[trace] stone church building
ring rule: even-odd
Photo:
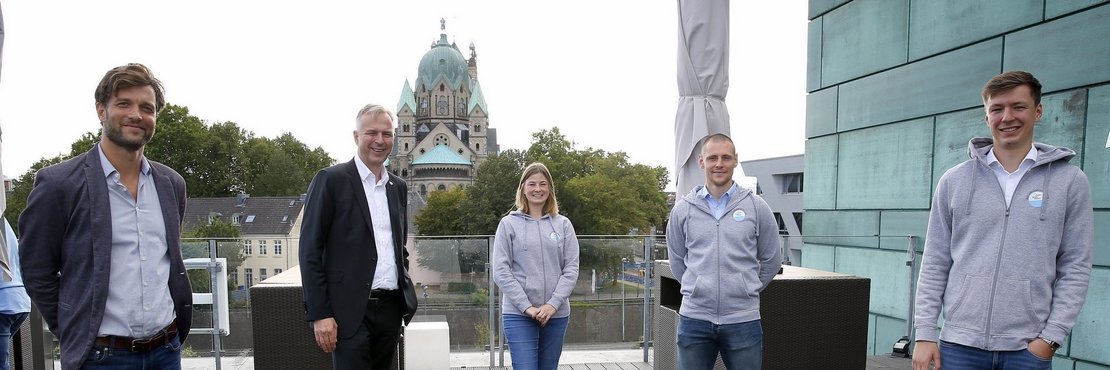
[[[406,180],[410,190],[410,200],[417,209],[421,208],[429,192],[467,186],[473,181],[479,164],[491,154],[497,154],[496,131],[489,127],[489,112],[479,83],[475,45],[469,44],[469,60],[465,57],[454,42],[449,42],[445,29],[445,22],[441,20],[441,34],[419,61],[417,78],[412,84],[406,79],[396,110],[397,122],[394,149],[387,163],[388,170]]]

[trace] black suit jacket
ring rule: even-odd
[[[304,209],[300,241],[300,264],[307,321],[312,321],[333,316],[338,324],[338,336],[344,338],[352,336],[361,324],[367,306],[378,257],[374,240],[373,227],[366,197],[356,165],[354,160],[324,169],[317,173],[310,184]],[[404,293],[406,308],[403,318],[406,325],[417,310],[417,298],[408,270],[408,252],[404,246],[407,235],[407,184],[401,179],[389,173],[389,181],[386,187],[399,287]]]
[[[24,284],[27,292],[60,343],[62,369],[75,369],[80,367],[93,343],[102,322],[108,291],[112,244],[112,219],[107,186],[100,159],[99,147],[94,147],[91,151],[38,171],[26,207],[20,217],[20,255]],[[191,326],[192,302],[190,283],[186,274],[180,250],[180,224],[185,211],[186,196],[184,179],[174,170],[157,162],[149,161],[166,229],[166,238],[171,265],[168,284],[175,308],[179,339],[184,342]]]

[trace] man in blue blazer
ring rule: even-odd
[[[95,91],[96,110],[102,126],[100,143],[90,151],[37,172],[27,205],[20,217],[22,271],[26,290],[60,343],[62,369],[180,369],[180,348],[191,326],[191,291],[180,251],[180,227],[185,208],[186,191],[184,179],[170,167],[146,159],[142,151],[155,133],[157,114],[165,105],[162,85],[143,64],[130,64],[108,70]]]
[[[391,113],[380,105],[370,104],[359,110],[353,135],[359,152],[351,161],[323,169],[315,175],[307,193],[300,240],[300,264],[307,320],[312,322],[315,338],[321,349],[332,354],[334,369],[389,369],[403,324],[407,324],[417,310],[417,298],[408,270],[408,252],[404,247],[407,234],[407,185],[402,179],[387,172],[383,163],[392,151],[394,130]]]

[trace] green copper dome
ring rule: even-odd
[[[470,78],[467,71],[468,65],[464,57],[454,44],[448,43],[446,33],[441,33],[440,38],[422,58],[419,65],[417,83],[423,85],[425,89],[432,90],[436,82],[441,78],[445,80],[449,88],[457,91],[464,82],[469,86]]]

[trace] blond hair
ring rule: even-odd
[[[530,213],[529,204],[524,193],[524,186],[526,179],[538,173],[543,174],[548,183],[549,191],[549,195],[542,209],[542,214],[549,214],[553,215],[558,214],[558,205],[555,193],[555,187],[549,170],[544,164],[537,162],[529,165],[524,169],[519,182],[515,200],[515,204],[518,210],[525,213]]]

